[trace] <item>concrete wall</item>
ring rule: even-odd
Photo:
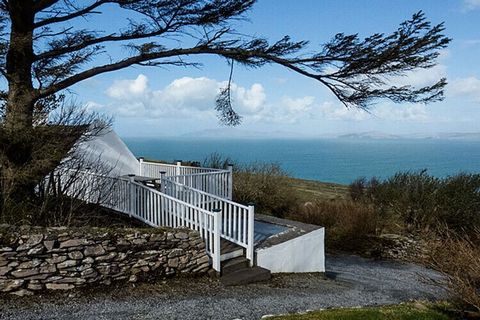
[[[323,227],[298,237],[282,243],[265,248],[257,249],[256,256],[257,265],[268,269],[273,273],[289,273],[312,272],[325,272],[325,261],[324,240],[325,232]]]

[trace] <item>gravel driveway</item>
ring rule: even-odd
[[[276,276],[268,283],[234,287],[223,287],[218,281],[205,278],[197,279],[176,279],[153,285],[140,285],[135,288],[108,289],[108,292],[89,294],[79,297],[72,297],[66,294],[58,294],[45,297],[27,297],[0,301],[0,319],[142,319],[258,319],[267,314],[291,313],[330,307],[392,304],[415,299],[434,299],[445,298],[445,294],[439,289],[428,284],[427,278],[438,278],[438,274],[419,266],[385,261],[375,261],[347,255],[327,256],[327,271],[328,279],[316,274],[297,274]]]

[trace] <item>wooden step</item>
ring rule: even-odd
[[[220,279],[225,286],[244,285],[257,282],[266,281],[271,278],[271,274],[269,270],[264,268],[258,267],[253,267],[251,268],[244,268],[223,276]]]
[[[249,260],[248,260],[243,256],[226,261],[222,262],[221,271],[222,269],[222,275],[226,275],[234,272],[238,270],[248,268],[249,266]]]
[[[221,251],[220,249],[221,255],[221,261],[225,261],[239,257],[244,255],[246,253],[245,252],[244,248],[229,241],[224,239],[221,239]]]

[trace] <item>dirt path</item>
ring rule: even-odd
[[[390,262],[369,260],[353,256],[338,255],[327,257],[327,279],[315,274],[304,274],[275,276],[269,283],[235,287],[223,287],[218,281],[205,278],[170,280],[162,284],[148,285],[141,285],[136,288],[123,288],[102,293],[91,294],[81,297],[69,297],[66,293],[42,298],[8,299],[0,303],[0,319],[141,319],[260,319],[263,315],[289,313],[330,307],[392,304],[415,299],[437,299],[446,297],[442,291],[426,282],[426,278],[438,278],[437,274],[420,266]]]

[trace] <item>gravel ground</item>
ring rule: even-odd
[[[356,256],[336,255],[327,257],[327,279],[318,274],[293,274],[276,276],[268,283],[234,287],[224,287],[216,280],[206,278],[194,279],[174,279],[155,284],[144,284],[133,287],[112,287],[103,292],[85,292],[81,295],[61,293],[42,297],[5,298],[0,301],[0,319],[144,319],[260,319],[263,315],[293,313],[330,307],[357,306],[393,304],[415,299],[427,299],[432,300],[446,298],[445,293],[430,284],[426,279],[440,277],[432,271],[416,265],[364,259]]]

